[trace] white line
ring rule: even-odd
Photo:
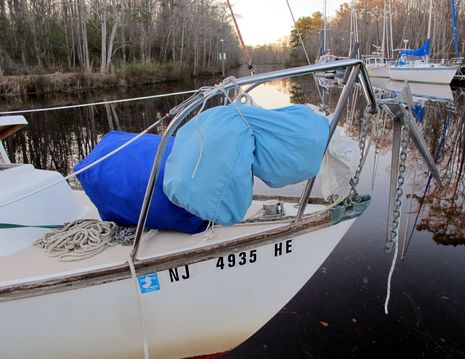
[[[113,100],[98,102],[82,104],[55,107],[23,110],[8,111],[0,112],[0,115],[5,115],[22,113],[45,112],[43,111],[59,110],[86,107],[99,105],[119,103],[126,102],[136,101],[166,97],[183,95],[195,93],[198,90],[190,90],[188,91],[184,91],[165,94],[154,95],[148,96],[125,99]]]

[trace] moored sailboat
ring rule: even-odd
[[[438,63],[431,62],[429,57],[430,51],[431,34],[432,14],[433,2],[430,0],[428,28],[427,39],[418,49],[408,49],[400,50],[399,57],[395,64],[389,67],[389,76],[391,80],[428,83],[443,84],[450,84],[458,70],[458,66],[454,65],[446,65],[444,62]]]

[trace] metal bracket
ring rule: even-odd
[[[413,104],[413,99],[408,82],[405,82],[405,86],[401,92],[400,98],[403,103],[383,103],[383,108],[393,117],[395,121],[401,121],[402,124],[409,127],[410,137],[423,158],[436,181],[442,187],[442,182],[437,167],[429,150],[426,141],[423,136],[420,129],[417,124],[412,112]]]

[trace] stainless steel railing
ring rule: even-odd
[[[309,65],[281,70],[239,78],[233,82],[207,88],[202,92],[198,93],[191,98],[186,106],[178,111],[173,111],[174,117],[164,133],[156,153],[146,190],[137,226],[134,243],[130,255],[133,260],[136,258],[139,245],[147,220],[150,204],[152,200],[155,185],[158,178],[160,165],[166,148],[167,141],[181,125],[187,116],[207,99],[231,90],[236,86],[251,85],[256,85],[273,80],[298,76],[319,72],[344,68],[350,69],[350,74],[339,98],[330,126],[330,134],[328,140],[329,143],[343,111],[350,93],[357,81],[361,84],[366,101],[370,105],[372,113],[377,113],[377,106],[375,96],[366,70],[361,60],[355,59],[347,59],[345,60],[340,60],[329,63]],[[299,221],[302,217],[312,189],[315,178],[308,179],[308,181],[305,189],[301,197],[296,221]]]

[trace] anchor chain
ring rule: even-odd
[[[398,237],[401,215],[402,197],[403,193],[403,187],[405,180],[404,174],[406,170],[407,152],[409,141],[409,129],[408,125],[402,125],[401,145],[399,168],[398,166],[399,171],[397,179],[397,185],[395,195],[395,205],[393,213],[393,217],[390,229],[389,237],[385,247],[386,252],[389,253],[392,249],[393,246],[397,245]]]
[[[360,134],[360,140],[359,144],[360,152],[360,160],[355,173],[353,177],[350,179],[349,183],[351,187],[349,191],[349,195],[344,201],[346,208],[352,207],[352,201],[359,202],[361,199],[358,193],[356,188],[360,180],[360,175],[362,171],[364,164],[364,160],[366,153],[365,149],[366,147],[366,141],[368,129],[371,120],[374,115],[371,112],[369,106],[367,106],[364,111],[362,119]],[[333,202],[337,200],[337,196],[333,196]]]

